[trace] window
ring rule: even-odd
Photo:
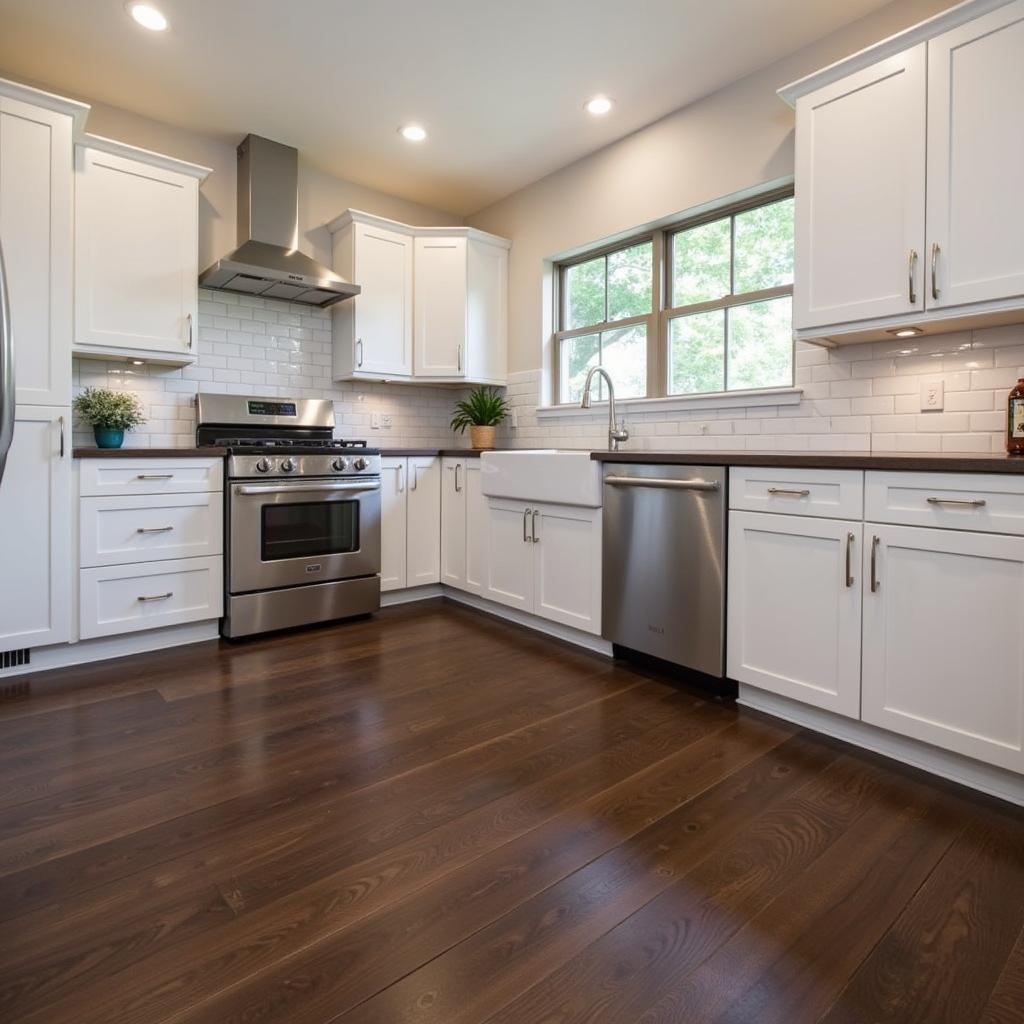
[[[712,216],[678,224],[559,266],[555,372],[558,402],[579,402],[586,374],[593,365],[603,365],[613,377],[618,397],[659,397],[716,393],[788,386],[793,384],[792,297],[793,263],[793,202],[791,190],[739,205]]]

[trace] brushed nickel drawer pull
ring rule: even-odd
[[[908,288],[909,286],[908,296],[910,305],[915,305],[917,300],[914,280],[916,264],[918,259],[918,254],[916,249],[911,249],[909,254],[908,265]]]
[[[531,510],[529,508],[525,508],[523,514],[523,542],[529,542],[528,527],[528,522]]]
[[[136,599],[140,602],[153,602],[167,600],[173,596],[173,592],[168,592],[158,595],[141,595]]]
[[[810,495],[810,489],[787,489],[783,488],[769,487],[766,492],[770,495],[779,495],[799,497],[806,497]]]
[[[852,549],[855,538],[854,532],[848,532],[846,545],[845,560],[846,589],[852,587],[855,581],[852,571]]]
[[[142,480],[154,480],[173,479],[174,473],[168,473],[166,474],[137,474],[137,479]]]
[[[933,243],[931,253],[931,291],[933,300],[937,301],[939,297],[939,289],[937,281],[937,263],[940,252],[940,247],[938,243]]]
[[[666,478],[622,476],[607,476],[604,480],[605,485],[650,488],[657,488],[702,491],[719,491],[719,483],[715,481],[709,481],[697,479],[689,480]]]
[[[873,536],[871,546],[870,571],[870,589],[871,593],[876,593],[880,587],[880,583],[877,573],[877,552],[880,541],[879,536]]]
[[[531,512],[531,539],[532,543],[538,543],[539,539],[537,535],[536,528],[538,512],[536,509]]]
[[[174,527],[170,525],[166,526],[153,528],[137,528],[137,534],[158,534],[173,531]]]
[[[978,508],[985,507],[988,502],[984,499],[956,499],[936,497],[928,497],[926,502],[932,505],[948,505]]]

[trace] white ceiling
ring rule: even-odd
[[[237,140],[250,131],[299,147],[305,159],[338,176],[464,216],[722,86],[801,48],[883,5],[886,0],[717,0],[213,0],[154,0],[172,24],[165,34],[145,32],[128,19],[121,0],[0,0],[0,69],[169,123]],[[603,120],[584,114],[581,104],[595,92],[614,96],[617,107]],[[421,121],[431,133],[428,142],[411,146],[395,130],[407,121]]]

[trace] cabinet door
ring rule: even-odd
[[[16,412],[14,435],[0,489],[0,559],[6,583],[0,587],[0,651],[66,642],[70,639],[71,568],[70,407],[20,406]]]
[[[794,516],[734,511],[730,513],[727,628],[727,675],[734,680],[856,719],[860,710],[860,639],[862,591],[860,577],[861,523]]]
[[[465,485],[465,590],[481,595],[486,587],[488,499],[482,492],[482,480],[480,458],[467,458],[464,463],[466,468]]]
[[[415,239],[415,348],[415,371],[418,376],[465,377],[465,356],[467,309],[467,242],[465,238],[424,237]]]
[[[418,586],[440,582],[441,492],[441,461],[435,457],[408,459],[408,524],[407,585]]]
[[[927,204],[929,276],[926,301],[931,308],[1024,296],[1024,191],[1021,186],[1024,152],[1024,0],[1018,0],[931,40],[928,45],[928,200]],[[932,289],[931,263],[935,265],[934,293]]]
[[[71,363],[72,225],[72,124],[70,116],[0,97],[0,238],[7,276],[15,354],[17,404],[58,405],[70,403]]]
[[[381,476],[381,588],[382,592],[406,588],[407,583],[407,501],[406,497],[407,461],[403,458],[383,458]]]
[[[465,460],[445,458],[443,462],[441,508],[441,583],[465,590],[466,582],[466,507]]]
[[[534,547],[535,581],[534,612],[546,618],[594,634],[601,633],[601,581],[602,513],[600,509],[589,509],[550,505],[541,505],[531,511],[531,535]]]
[[[354,368],[356,372],[408,376],[412,374],[413,308],[413,239],[409,236],[364,224],[356,224],[354,228],[355,260],[355,279],[363,291],[352,301],[355,335]]]
[[[534,561],[531,536],[531,509],[520,503],[491,499],[488,506],[487,525],[487,581],[484,596],[499,603],[528,612],[534,612]]]
[[[470,240],[468,251],[468,289],[466,370],[470,380],[503,383],[507,378],[507,331],[508,249],[478,240]]]
[[[194,177],[85,147],[78,147],[76,156],[75,265],[75,345],[186,355],[194,348],[198,287],[198,183]]]
[[[921,44],[797,100],[794,327],[799,329],[923,310],[925,215],[926,44]]]
[[[865,525],[862,719],[867,722],[1013,771],[1024,772],[1024,632],[1021,628],[1021,609],[1024,605],[1024,538],[912,527],[869,525]]]

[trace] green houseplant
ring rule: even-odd
[[[84,392],[76,397],[73,404],[74,410],[82,419],[93,427],[96,443],[99,448],[120,448],[123,443],[125,430],[145,423],[140,403],[136,396],[130,392],[98,388],[86,388]]]
[[[506,418],[508,411],[506,399],[496,388],[481,386],[473,390],[466,399],[456,403],[455,411],[450,424],[451,430],[463,433],[470,427],[471,446],[475,449],[494,448],[495,428]]]

